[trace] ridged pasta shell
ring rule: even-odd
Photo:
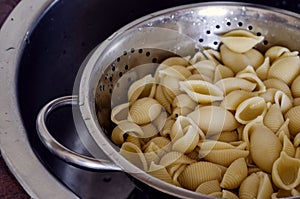
[[[265,56],[270,58],[271,63],[272,62],[283,55],[285,53],[289,52],[291,51],[287,48],[282,46],[274,46],[270,47],[265,53]]]
[[[156,126],[152,123],[147,123],[149,124],[142,125],[140,126],[142,129],[144,133],[143,137],[140,138],[148,138],[152,137],[156,135],[158,135],[159,131]]]
[[[254,47],[256,45],[261,42],[264,38],[263,36],[257,36],[250,32],[245,30],[234,30],[227,33],[220,37],[220,41],[224,43],[229,49],[237,53],[244,53],[248,51]]]
[[[284,123],[283,123],[279,129],[276,133],[276,135],[282,143],[283,141],[284,136],[285,134],[288,138],[292,137],[290,135],[289,126],[288,128],[290,120],[291,119],[287,118]]]
[[[183,80],[187,78],[192,74],[187,67],[179,65],[175,65],[171,66],[159,71],[159,77],[161,78],[165,78],[166,76],[175,78],[181,80]]]
[[[219,51],[211,49],[207,49],[202,51],[203,53],[206,57],[206,59],[210,60],[216,63],[216,64],[220,64],[221,56]]]
[[[158,165],[153,162],[150,165],[150,167],[148,173],[153,176],[162,180],[166,182],[174,185],[179,186],[179,184],[175,183],[170,175],[166,169],[166,168],[160,165]]]
[[[182,186],[183,187],[192,190],[196,190],[197,187],[201,184],[207,181],[216,180],[220,181],[222,177],[221,175],[221,171],[217,166],[212,163],[208,162],[198,162],[190,165],[186,167],[186,168],[178,177],[178,181]]]
[[[155,93],[155,98],[164,108],[169,114],[172,112],[171,104],[168,100],[163,92],[162,86],[160,85],[158,85]]]
[[[284,135],[283,144],[283,146],[282,151],[283,151],[288,155],[291,157],[294,157],[295,156],[295,152],[296,152],[293,144],[289,138],[288,139],[287,135]]]
[[[272,199],[284,198],[292,196],[291,191],[292,190],[287,190],[279,189],[278,192],[273,193],[271,196]]]
[[[277,132],[284,122],[284,118],[280,108],[278,104],[272,104],[271,106],[266,113],[264,118],[263,121],[265,125],[275,133],[276,132]]]
[[[223,98],[223,92],[216,86],[208,82],[200,80],[186,80],[188,81],[183,81],[179,82],[180,88],[181,90],[185,92],[195,101],[201,103],[208,103],[216,101],[221,101]]]
[[[220,64],[218,65],[217,65],[215,70],[214,77],[214,82],[216,82],[220,80],[226,78],[235,76],[234,75],[234,73],[230,68]]]
[[[289,97],[292,98],[292,94],[290,89],[288,85],[286,83],[279,79],[277,79],[271,78],[273,79],[268,79],[264,81],[263,82],[268,90],[268,88],[274,88],[283,92]]]
[[[162,131],[165,125],[167,120],[168,120],[168,115],[166,111],[162,111],[151,123],[155,126],[159,133]]]
[[[166,59],[160,64],[163,65],[170,66],[179,65],[184,66],[188,66],[189,64],[188,60],[182,57],[171,57]]]
[[[169,103],[173,103],[172,102],[176,96],[180,94],[181,92],[179,85],[180,80],[174,77],[169,76],[165,76],[167,77],[162,78],[160,84],[161,86],[162,84],[162,90],[165,96],[169,102]]]
[[[276,92],[278,91],[277,89],[273,88],[269,88],[265,91],[267,92],[262,93],[261,92],[258,96],[263,98],[264,99],[266,103],[274,103],[275,101],[274,97]]]
[[[299,106],[300,104],[300,97],[296,98],[294,98],[293,102],[294,106]]]
[[[255,173],[253,173],[247,177],[241,184],[239,190],[239,195],[240,199],[250,199],[257,198],[258,191],[259,187],[259,184],[260,180],[257,174]]]
[[[286,113],[292,106],[293,108],[293,103],[291,99],[283,92],[278,90],[279,91],[276,91],[274,98],[275,103],[279,105],[282,112],[282,113]]]
[[[138,80],[131,84],[128,91],[128,101],[131,103],[135,101],[139,98],[148,97],[152,98],[154,96],[156,87],[156,82],[154,78],[150,75],[147,75],[141,79]]]
[[[192,65],[187,67],[188,69],[193,71],[193,74],[199,73],[200,74],[209,77],[211,79],[215,78],[214,77],[214,73],[216,66],[216,65],[213,61],[209,60],[202,60]]]
[[[298,75],[294,80],[291,85],[291,91],[294,98],[299,98],[300,96],[300,75]]]
[[[245,69],[237,73],[235,77],[247,80],[251,82],[256,84],[256,87],[254,91],[256,91],[258,93],[262,93],[266,91],[266,87],[262,81],[257,75],[253,67],[251,66],[247,66]]]
[[[273,189],[272,184],[270,178],[268,174],[263,172],[257,172],[257,174],[260,180],[260,183],[258,191],[257,198],[270,198],[273,192]]]
[[[174,108],[179,107],[186,107],[190,109],[194,109],[196,107],[197,103],[191,99],[189,95],[185,94],[181,94],[177,96],[176,96],[172,103],[172,107]]]
[[[193,148],[195,149],[191,152],[186,154],[187,156],[193,160],[200,161],[199,152],[200,148],[199,147],[195,147],[197,148]]]
[[[174,151],[172,151],[165,154],[165,155],[161,157],[159,164],[164,166],[167,167],[171,165],[184,164],[190,164],[195,162],[196,161],[190,158],[184,154],[180,152]]]
[[[297,75],[299,74],[300,70],[300,60],[298,56],[293,56],[289,57],[283,57],[273,62],[271,66],[268,74],[268,78],[276,78],[281,80],[287,84],[288,85],[290,85]]]
[[[290,121],[288,127],[291,135],[295,136],[299,131],[300,133],[300,127],[299,123],[300,119],[300,106],[296,106],[292,108],[285,114],[285,119],[289,118]]]
[[[297,147],[295,153],[295,157],[296,159],[300,159],[300,147]]]
[[[176,121],[172,118],[171,117],[167,118],[167,119],[164,125],[162,130],[160,131],[160,135],[162,136],[166,136],[170,135],[171,129],[175,122]]]
[[[272,178],[275,185],[279,188],[287,190],[290,190],[294,188],[300,184],[300,160],[289,156],[283,151],[284,152],[281,152],[280,156],[274,163],[272,171]]]
[[[192,126],[189,126],[186,131],[184,135],[173,142],[173,144],[172,149],[176,151],[184,153],[188,153],[194,150],[194,149],[197,145],[199,141],[200,136],[199,135],[199,130]]]
[[[256,96],[256,94],[255,93],[242,90],[234,90],[225,96],[221,104],[221,106],[228,110],[236,110],[236,109],[240,103],[249,98]]]
[[[144,153],[145,158],[149,166],[153,161],[156,165],[159,162],[160,156],[159,154],[163,154],[164,152],[165,151],[161,150],[160,149],[156,144],[152,143],[149,144],[147,148],[143,151]],[[158,153],[159,152],[161,153]]]
[[[136,137],[140,138],[144,136],[144,133],[141,127],[134,123],[124,120],[125,121],[122,121],[113,129],[112,133],[111,138],[114,143],[119,146],[123,144],[124,142],[124,135],[130,133],[133,135],[133,133]]]
[[[294,147],[299,147],[300,145],[300,133],[296,133],[298,134],[294,137],[294,139],[293,143]]]
[[[115,124],[119,124],[122,121],[127,120],[128,116],[129,108],[129,103],[123,103],[125,104],[121,104],[114,107],[111,112],[111,119]]]
[[[253,97],[248,99],[247,99],[241,103],[239,105],[236,110],[235,117],[238,122],[242,124],[246,124],[258,117],[264,115],[267,110],[267,105],[264,99],[260,97]]]
[[[153,143],[159,148],[157,149],[163,149],[167,151],[169,150],[171,142],[168,138],[164,137],[156,137],[154,138],[153,138],[149,141],[143,146],[143,150],[144,150],[149,147],[150,144]]]
[[[214,135],[212,134],[217,134],[217,136],[223,131],[231,131],[237,128],[238,124],[234,117],[232,113],[225,109],[221,107],[215,106],[205,106],[201,107],[200,106],[196,107],[195,111],[191,112],[188,116],[190,118],[207,134]]]
[[[216,86],[220,88],[223,93],[227,94],[235,90],[242,90],[250,92],[254,90],[256,88],[256,84],[244,79],[239,78],[235,77],[230,77],[228,78],[222,79],[215,83]]]
[[[240,186],[241,182],[247,177],[248,173],[247,165],[245,159],[243,158],[239,158],[231,163],[224,175],[220,185],[223,188],[230,189],[234,189]]]
[[[231,199],[239,199],[237,195],[230,191],[223,189],[222,192],[222,198]]]
[[[119,153],[124,157],[130,162],[139,168],[147,172],[148,168],[147,162],[143,153],[139,147],[134,144],[129,142],[124,142],[122,146]]]
[[[272,169],[272,166],[275,160],[279,157],[282,147],[282,145],[280,141],[276,135],[268,128],[262,124],[257,124],[252,126],[250,134],[250,151],[251,157],[255,164],[259,167],[264,171],[271,173]]]
[[[199,61],[206,60],[206,58],[202,51],[198,51],[198,52],[194,54],[192,58],[190,58],[189,62],[191,63],[189,64],[194,64]]]
[[[172,115],[172,118],[176,119],[177,117],[181,115],[182,116],[186,116],[191,112],[194,110],[187,107],[177,107],[175,108],[174,108],[171,117]]]
[[[134,122],[137,124],[141,125],[146,124],[152,121],[159,116],[162,110],[162,106],[156,100],[151,98],[145,97],[146,98],[139,99],[133,103],[129,110],[129,114],[128,118],[129,120]]]
[[[213,79],[210,78],[204,75],[196,73],[197,74],[193,74],[186,79],[189,80],[200,80],[205,81],[211,83],[213,83]]]
[[[268,76],[268,74],[270,67],[270,61],[269,57],[267,57],[263,60],[265,61],[256,69],[256,73],[258,77],[262,80],[266,80]]]
[[[220,135],[218,139],[218,141],[226,142],[231,143],[229,142],[234,142],[239,140],[238,135],[239,134],[235,131],[223,131]]]
[[[250,65],[254,67],[255,69],[260,66],[263,62],[264,61],[264,57],[258,50],[252,49],[244,53],[237,53],[232,51],[224,45],[221,45],[220,50],[221,55],[223,63],[227,66],[235,73],[236,73],[242,70],[247,66]]]
[[[212,181],[207,181],[199,185],[195,191],[196,192],[204,194],[208,194],[206,195],[216,192],[221,192],[221,189],[220,184],[218,180],[210,180]]]
[[[134,144],[140,148],[141,148],[141,143],[140,138],[136,137],[137,136],[132,133],[128,133],[128,135],[126,139],[126,142],[129,142]]]

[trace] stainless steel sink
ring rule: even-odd
[[[152,198],[149,194],[139,191],[126,174],[119,172],[96,172],[74,167],[53,156],[43,145],[37,136],[35,128],[35,120],[38,112],[45,103],[57,97],[72,94],[75,80],[80,66],[84,59],[93,48],[119,28],[137,18],[155,11],[170,7],[200,1],[194,0],[162,0],[142,1],[138,0],[118,1],[90,0],[64,0],[56,1],[46,0],[42,2],[38,0],[22,0],[21,2],[8,19],[0,33],[0,90],[1,94],[0,115],[0,145],[2,153],[11,170],[29,194],[34,198],[145,198]],[[72,110],[68,107],[55,112],[49,120],[49,127],[54,137],[66,146],[81,154],[89,155],[88,151],[81,142],[77,134],[72,116]],[[300,1],[293,0],[277,1],[248,0],[252,3],[264,3],[268,5],[298,11],[300,6]]]

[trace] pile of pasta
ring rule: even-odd
[[[282,46],[272,46],[263,53],[254,48],[257,44],[263,41],[264,37],[255,35],[251,32],[244,30],[235,30],[220,36],[221,45],[218,51],[210,49],[205,50],[188,57],[171,57],[163,61],[157,68],[154,74],[150,74],[132,83],[128,91],[128,102],[114,107],[111,113],[111,119],[116,125],[112,132],[111,138],[114,143],[120,147],[120,153],[131,162],[148,173],[164,181],[180,187],[211,196],[227,198],[277,198],[300,195],[300,115],[300,60],[297,51],[292,51]]]

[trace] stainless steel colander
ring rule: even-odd
[[[110,137],[113,125],[110,119],[110,112],[112,107],[123,102],[129,86],[134,81],[152,72],[161,61],[171,56],[184,56],[191,55],[206,48],[218,49],[220,44],[218,35],[236,29],[246,29],[257,35],[264,35],[264,41],[256,47],[262,52],[274,45],[283,45],[292,50],[300,50],[300,15],[282,10],[256,5],[232,2],[215,2],[194,4],[177,7],[150,14],[127,25],[115,33],[101,44],[92,52],[83,65],[83,72],[79,79],[79,91],[78,98],[73,96],[56,99],[45,106],[41,111],[37,120],[37,129],[44,144],[54,153],[69,163],[98,170],[108,169],[113,170],[122,170],[142,182],[162,192],[182,198],[212,198],[185,189],[173,186],[147,174],[129,162],[118,153],[118,148],[111,142]],[[60,106],[67,104],[78,104],[82,118],[90,136],[87,140],[86,135],[81,136],[86,146],[97,159],[88,158],[77,154],[67,149],[53,139],[46,127],[45,120],[50,112]],[[110,160],[101,160],[95,148],[100,149],[108,156]]]

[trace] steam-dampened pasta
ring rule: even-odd
[[[273,46],[263,53],[253,47],[263,40],[263,36],[257,36],[248,31],[242,30],[235,30],[220,37],[221,42],[220,51],[208,49],[189,57],[171,57],[162,62],[157,68],[152,77],[151,73],[131,84],[128,93],[128,102],[115,106],[112,110],[111,119],[116,125],[112,133],[112,139],[114,143],[121,147],[120,153],[138,167],[152,175],[166,182],[200,193],[218,197],[247,199],[251,198],[276,198],[294,196],[300,196],[300,59],[297,51],[291,51],[287,48],[282,46]]]

